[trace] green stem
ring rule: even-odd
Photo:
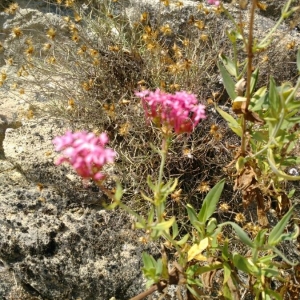
[[[166,136],[163,140],[162,145],[162,150],[160,152],[161,158],[161,162],[159,171],[159,175],[157,185],[157,192],[160,192],[162,181],[163,173],[166,160],[168,148],[168,141]]]
[[[162,184],[164,169],[165,164],[168,150],[169,143],[168,138],[169,137],[165,136],[162,142],[162,148],[160,152],[161,158],[161,162],[159,171],[159,175],[156,187],[155,195],[154,199],[156,211],[157,221],[162,223],[163,219],[164,206],[161,202],[161,192]]]
[[[240,28],[237,23],[236,23],[234,19],[227,9],[223,6],[223,5],[222,3],[222,8],[225,14],[230,20],[234,25],[238,31],[239,32],[240,32]]]
[[[270,41],[265,45],[266,41],[270,40],[271,35],[273,34],[284,20],[285,18],[286,20],[286,14],[291,4],[292,0],[289,0],[285,6],[285,8],[281,15],[280,19],[278,21],[275,25],[262,41],[258,44],[258,48],[265,47],[267,47],[269,45]]]
[[[254,263],[255,264],[256,264],[258,257],[258,249],[257,248],[253,248],[255,249],[251,249],[253,250],[252,253],[252,259]]]

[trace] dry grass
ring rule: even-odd
[[[44,29],[34,34],[25,27],[13,28],[10,40],[10,48],[6,50],[7,72],[16,71],[17,77],[5,79],[4,85],[16,94],[35,92],[39,98],[46,100],[42,110],[52,116],[69,119],[75,129],[84,129],[100,132],[104,130],[109,134],[112,148],[116,149],[119,155],[117,165],[117,174],[127,192],[127,197],[134,203],[140,199],[139,191],[147,189],[143,180],[149,174],[156,176],[160,157],[151,150],[151,144],[160,147],[160,131],[146,123],[139,101],[133,95],[135,90],[160,88],[168,92],[179,90],[186,90],[195,93],[203,104],[212,103],[208,107],[208,117],[191,136],[182,136],[175,139],[170,151],[166,167],[166,177],[179,177],[183,203],[190,202],[197,204],[205,193],[199,194],[198,186],[206,180],[211,187],[223,176],[222,167],[229,162],[232,154],[227,148],[229,133],[224,123],[213,110],[213,103],[220,101],[221,86],[217,83],[215,74],[217,57],[221,45],[213,39],[213,32],[218,29],[218,12],[200,5],[196,8],[193,15],[186,16],[186,20],[180,28],[172,28],[172,22],[158,23],[154,21],[153,12],[142,12],[137,20],[129,19],[121,2],[95,1],[83,11],[81,4],[74,3],[74,12],[73,17],[64,16],[66,7],[58,5],[61,16],[47,19]],[[220,129],[211,132],[211,126],[217,124]],[[237,144],[236,139],[232,144],[232,152]],[[175,16],[180,17],[180,7]]]

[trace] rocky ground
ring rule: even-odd
[[[37,95],[15,96],[4,89],[0,89],[0,295],[0,299],[112,299],[123,300],[128,299],[143,291],[143,279],[141,273],[141,254],[146,248],[154,253],[158,251],[154,246],[143,246],[138,242],[139,234],[131,229],[132,219],[120,212],[107,212],[101,208],[102,194],[97,190],[83,187],[80,180],[71,169],[65,166],[56,167],[53,163],[56,155],[53,151],[52,140],[56,135],[61,134],[71,125],[66,121],[38,115],[31,119],[26,118],[26,114],[34,101],[38,101]],[[271,50],[269,67],[265,66],[266,73],[275,67],[277,73],[287,77],[295,70],[294,61],[295,51],[283,51],[286,42],[294,39],[299,46],[300,36],[295,30],[287,34],[283,31],[278,33],[279,41]],[[33,1],[17,1],[22,8],[28,8],[47,13],[49,9],[43,2]],[[10,25],[8,17],[2,13],[0,19],[1,41],[5,40]],[[269,18],[262,16],[258,19],[262,27],[270,27],[275,23]],[[6,65],[3,54],[0,58],[0,66]]]

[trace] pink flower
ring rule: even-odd
[[[62,151],[63,156],[56,161],[57,166],[65,162],[70,163],[79,175],[84,178],[91,178],[96,181],[100,180],[104,178],[104,174],[101,173],[103,166],[108,163],[113,163],[116,153],[111,149],[105,147],[109,140],[107,134],[103,133],[98,137],[93,133],[89,133],[84,131],[73,133],[69,131],[62,136],[56,137],[53,141],[56,151]]]
[[[220,1],[216,0],[207,0],[208,4],[213,5],[214,5],[218,6],[220,3]]]
[[[193,131],[201,119],[205,119],[205,109],[204,105],[198,104],[195,94],[190,94],[184,91],[173,94],[164,93],[158,89],[154,92],[146,90],[141,92],[136,92],[135,95],[141,98],[144,109],[145,110],[146,118],[151,119],[156,125],[167,126],[173,128],[176,134],[185,133],[183,132],[189,133]]]

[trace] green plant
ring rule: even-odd
[[[279,255],[289,265],[296,265],[277,249],[278,243],[293,240],[299,235],[299,228],[295,224],[295,233],[283,233],[293,213],[294,206],[289,211],[269,233],[267,229],[261,229],[252,241],[240,226],[232,222],[226,222],[218,225],[216,218],[212,217],[222,192],[226,180],[222,180],[213,187],[206,196],[198,213],[191,205],[187,205],[187,215],[192,227],[190,232],[181,237],[179,233],[179,227],[175,216],[166,219],[166,204],[168,197],[175,193],[178,182],[172,179],[164,183],[163,176],[168,149],[174,137],[174,130],[177,135],[193,130],[201,118],[205,118],[202,105],[197,105],[194,96],[184,92],[173,95],[163,93],[159,90],[153,93],[148,91],[136,94],[141,98],[147,116],[163,133],[162,148],[158,151],[161,161],[158,179],[154,181],[148,176],[147,183],[153,195],[142,194],[143,199],[150,203],[150,208],[145,219],[120,200],[123,194],[120,183],[114,195],[103,186],[103,175],[98,176],[98,171],[102,169],[107,154],[110,163],[115,154],[112,150],[102,148],[108,141],[107,135],[102,134],[99,139],[100,143],[98,148],[94,144],[99,140],[93,134],[68,132],[65,136],[56,138],[54,142],[59,150],[65,150],[64,158],[59,159],[59,163],[66,161],[75,166],[79,175],[85,174],[90,178],[90,169],[94,172],[92,178],[114,202],[105,208],[112,209],[119,207],[136,217],[135,228],[144,230],[150,240],[162,239],[169,249],[176,251],[174,261],[170,262],[163,245],[162,248],[162,257],[157,260],[147,253],[143,253],[142,257],[144,265],[143,271],[146,278],[148,290],[132,299],[136,300],[141,299],[157,290],[161,291],[170,284],[183,285],[187,288],[187,299],[201,299],[214,280],[216,270],[222,270],[223,283],[219,288],[219,294],[228,299],[241,299],[240,290],[243,285],[238,272],[244,272],[248,278],[247,290],[258,299],[280,299],[280,293],[272,290],[270,285],[273,278],[280,282],[286,283],[279,270],[284,266],[272,260]],[[220,236],[222,230],[225,225],[231,225],[236,233],[238,241],[249,251],[244,255],[229,250],[229,240]],[[97,160],[103,161],[98,167]],[[183,117],[178,120],[178,112]],[[95,164],[90,160],[94,158]]]
[[[254,15],[258,2],[253,1],[251,8],[248,37],[239,26],[227,33],[233,47],[234,56],[230,58],[224,54],[220,55],[219,67],[227,93],[232,100],[232,110],[237,117],[235,118],[218,107],[215,108],[227,122],[229,126],[241,139],[241,148],[230,165],[236,163],[235,188],[242,191],[244,205],[248,207],[251,202],[256,201],[257,205],[257,214],[261,225],[266,226],[268,222],[266,216],[268,208],[267,201],[277,200],[276,210],[279,217],[286,213],[290,205],[289,198],[292,194],[286,195],[284,184],[286,180],[299,180],[300,176],[292,176],[284,172],[289,167],[297,165],[300,161],[293,149],[298,142],[299,102],[296,98],[296,93],[299,88],[300,82],[299,78],[295,86],[291,83],[285,82],[278,86],[271,76],[269,86],[257,87],[259,72],[258,67],[253,71],[252,57],[267,48],[271,42],[272,34],[280,24],[300,7],[290,8],[292,1],[288,1],[282,11],[282,16],[275,26],[260,42],[253,38]],[[239,62],[238,55],[239,45],[241,50],[246,49],[246,58],[243,62]],[[299,52],[298,50],[297,64],[299,65]]]

